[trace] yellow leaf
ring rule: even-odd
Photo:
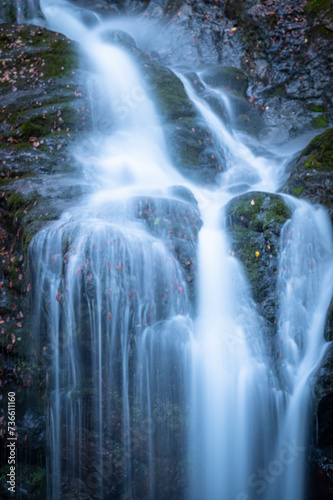
[[[232,30],[230,31],[235,31],[239,28],[236,27],[234,27],[230,29]]]
[[[260,254],[257,250],[255,253],[256,258],[258,258]]]

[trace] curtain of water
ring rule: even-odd
[[[155,447],[160,454],[176,456],[181,440],[178,412],[185,411],[186,394],[181,389],[186,370],[186,351],[189,338],[190,326],[187,318],[188,302],[182,275],[178,264],[162,243],[135,227],[126,227],[125,221],[119,226],[106,220],[76,217],[68,214],[55,225],[40,232],[31,245],[31,259],[35,264],[36,296],[37,326],[46,339],[50,336],[53,367],[50,379],[50,452],[49,475],[51,481],[49,494],[51,498],[69,498],[74,490],[82,494],[81,483],[85,481],[89,491],[95,490],[98,498],[108,498],[112,495],[148,498],[155,498],[158,481],[155,476]],[[135,460],[145,464],[149,471],[148,484],[137,485],[140,475],[135,466]]]

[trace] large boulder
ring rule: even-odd
[[[327,208],[332,220],[333,217],[333,201],[332,197],[333,183],[333,130],[332,128],[313,139],[293,163],[290,176],[283,189],[284,192],[307,200],[314,203],[319,203]]]
[[[231,239],[231,253],[237,257],[243,264],[252,290],[253,297],[258,306],[259,313],[266,319],[267,332],[269,336],[275,335],[279,302],[276,299],[276,289],[278,269],[279,249],[279,240],[282,227],[286,220],[291,217],[291,212],[282,196],[260,192],[251,192],[236,197],[229,202],[225,209],[226,223]]]

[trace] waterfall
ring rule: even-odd
[[[289,455],[286,461],[280,461],[272,476],[273,482],[268,486],[267,500],[289,499],[300,500],[305,498],[303,475],[306,468],[306,456],[309,440],[308,430],[311,423],[310,419],[312,382],[311,377],[319,367],[324,354],[329,344],[322,338],[327,309],[332,295],[333,271],[333,250],[331,225],[326,213],[322,208],[315,208],[304,202],[290,200],[294,211],[292,219],[285,224],[282,232],[278,287],[280,299],[280,307],[277,350],[280,360],[280,369],[288,395],[288,404],[280,424],[275,454],[278,458],[280,453],[281,443],[287,443]]]
[[[40,232],[30,246],[31,260],[38,263],[35,267],[37,324],[45,339],[51,337],[53,369],[49,382],[51,391],[50,408],[50,498],[62,498],[74,489],[80,491],[80,483],[85,479],[89,490],[98,489],[100,498],[109,495],[141,495],[132,486],[136,481],[135,459],[138,452],[148,455],[142,458],[148,465],[150,475],[145,498],[156,498],[155,464],[154,449],[163,447],[163,454],[174,453],[182,434],[178,430],[177,412],[182,406],[186,410],[186,393],[179,390],[186,372],[186,358],[191,330],[188,316],[189,306],[185,284],[178,264],[162,243],[137,226],[126,225],[125,219],[117,224],[105,219],[94,219],[89,212],[85,214],[80,213],[65,214],[57,224]],[[116,457],[120,463],[117,471],[111,459]],[[121,413],[121,421],[117,421],[117,412]],[[174,425],[177,431],[170,432]]]
[[[325,210],[290,198],[293,215],[284,227],[281,239],[278,288],[280,299],[277,343],[278,361],[272,360],[265,343],[263,321],[256,309],[242,266],[230,253],[231,242],[223,225],[224,207],[234,194],[257,190],[275,193],[285,179],[287,159],[265,149],[247,139],[222,120],[182,73],[176,72],[203,122],[212,132],[219,153],[225,160],[225,169],[213,190],[189,182],[173,166],[165,143],[163,128],[141,73],[129,52],[107,42],[103,33],[110,28],[110,22],[93,13],[95,22],[88,27],[83,20],[83,10],[65,1],[39,1],[49,29],[63,32],[78,42],[91,61],[94,83],[105,100],[98,110],[112,125],[109,129],[92,133],[88,148],[77,152],[85,176],[91,180],[94,192],[80,205],[63,214],[60,220],[42,229],[30,243],[30,259],[34,278],[35,324],[42,345],[46,345],[50,364],[48,386],[48,499],[81,498],[225,500],[303,500],[312,377],[324,354],[323,326],[332,288],[332,235]],[[197,309],[191,300],[189,283],[168,239],[173,230],[158,214],[158,210],[174,211],[174,225],[178,219],[200,218],[191,203],[170,195],[170,186],[180,185],[192,190],[199,204],[203,225],[199,235]],[[227,97],[201,84],[226,106],[226,115],[232,118],[232,110]],[[161,226],[159,235],[153,233],[151,225]],[[136,100],[125,100],[135,92]]]

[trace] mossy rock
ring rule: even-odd
[[[308,157],[304,165],[306,168],[320,170],[327,170],[329,171],[333,169],[333,127],[322,134],[315,137],[303,151],[301,157]]]
[[[219,170],[220,163],[214,143],[214,139],[211,132],[198,114],[194,105],[189,99],[182,82],[170,69],[161,65],[137,49],[132,48],[132,52],[140,66],[146,82],[148,92],[152,94],[158,113],[164,123],[164,130],[171,157],[175,165],[188,176],[193,179],[210,183],[214,183]]]
[[[264,91],[262,95],[265,97],[269,97],[272,98],[276,97],[285,98],[287,97],[286,89],[284,84],[276,84],[278,85],[273,85],[266,89]]]
[[[305,7],[305,11],[313,15],[317,15],[321,13],[322,12],[330,11],[331,7],[331,1],[329,0],[309,0],[306,5]]]
[[[244,266],[247,278],[251,286],[253,297],[258,306],[258,310],[267,322],[267,335],[273,335],[276,330],[277,307],[276,292],[277,275],[278,271],[279,241],[282,226],[291,216],[291,212],[282,196],[278,195],[259,192],[252,192],[236,197],[228,203],[225,209],[226,223],[231,239],[231,253],[241,261]]]
[[[175,120],[181,117],[193,117],[195,113],[193,105],[190,103],[182,82],[171,70],[151,60],[147,60],[147,56],[141,55],[139,61],[141,62],[143,71],[149,88],[152,92],[156,102],[159,111],[164,119],[171,120]]]
[[[116,45],[123,46],[126,48],[131,48],[136,47],[136,44],[134,39],[127,33],[123,31],[119,30],[106,30],[101,33],[101,38],[104,42],[109,43],[112,45]]]
[[[311,121],[313,128],[326,128],[328,125],[328,120],[326,116],[324,115],[320,115]]]
[[[308,105],[307,109],[314,112],[318,112],[320,113],[327,112],[327,108],[324,106],[323,105],[311,104],[312,105]]]
[[[319,136],[316,136],[293,162],[290,178],[283,187],[282,191],[289,194],[296,195],[313,203],[319,203],[327,208],[333,221],[333,198],[332,194],[333,190],[333,127]]]
[[[40,80],[56,77],[63,77],[74,69],[79,67],[79,60],[78,49],[76,43],[71,41],[64,36],[34,25],[16,25],[4,24],[0,26],[0,49],[5,53],[11,52],[11,57],[16,59],[15,63],[16,71],[23,71],[27,79],[16,79],[15,84],[18,90],[25,85],[25,80],[31,78],[38,76]],[[12,85],[10,79],[1,84]],[[7,65],[5,60],[2,70],[6,70]],[[17,57],[24,52],[25,57]]]
[[[234,92],[237,96],[246,97],[246,93],[248,86],[248,78],[243,71],[235,67],[228,66],[224,67],[220,66],[208,68],[201,75],[204,82],[207,84],[217,88],[225,88],[230,91]]]
[[[279,232],[281,224],[290,217],[290,211],[283,198],[279,195],[268,194],[259,192],[251,192],[237,197],[227,204],[227,215],[231,218],[233,226],[238,226],[262,233],[268,229],[273,230],[277,227]]]

